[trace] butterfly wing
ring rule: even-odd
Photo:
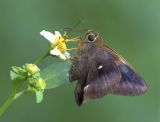
[[[93,74],[91,70],[93,69],[91,69],[89,70],[87,82],[89,82],[89,84],[84,87],[84,101],[89,99],[93,99],[102,97],[107,94],[112,93],[110,94],[115,94],[127,96],[136,96],[145,93],[147,90],[147,86],[145,82],[141,76],[124,60],[122,56],[121,56],[116,52],[112,49],[110,47],[104,46],[104,48],[97,52],[97,58],[98,63],[100,61],[104,67],[96,72],[99,75],[95,75],[94,79],[92,76]],[[113,73],[117,66],[118,70],[116,70],[116,72],[120,71],[120,77],[118,73]],[[92,77],[93,79],[89,78]],[[111,74],[113,75],[108,75]],[[118,79],[113,79],[116,78]],[[120,78],[120,83],[119,81]],[[118,84],[113,84],[116,83]]]
[[[135,72],[131,67],[127,65],[122,63],[123,64],[119,64],[118,67],[120,69],[121,75],[122,76],[121,79],[119,87],[113,92],[111,93],[116,94],[127,96],[135,96],[145,93],[147,89],[147,86],[145,82],[140,75]]]
[[[119,54],[109,47],[106,46],[106,48],[107,52],[108,52],[114,56],[114,58],[116,61],[117,67],[118,67],[121,74],[121,78],[119,87],[117,88],[112,92],[111,93],[120,95],[129,96],[135,96],[145,93],[147,90],[147,86],[143,78],[128,64]]]
[[[83,101],[85,101],[89,99],[93,99],[100,98],[108,94],[109,93],[114,92],[115,88],[117,88],[118,87],[120,82],[121,76],[120,72],[116,64],[114,57],[108,53],[105,49],[103,51],[103,48],[99,48],[101,49],[97,49],[96,53],[96,57],[87,63],[91,64],[93,65],[90,65],[87,77],[85,86],[84,87]]]
[[[77,104],[80,105],[85,101],[89,99],[94,99],[102,97],[105,95],[106,95],[112,91],[113,93],[113,89],[119,86],[120,81],[121,77],[119,70],[115,62],[114,63],[114,58],[106,51],[105,51],[98,49],[94,49],[97,51],[92,55],[93,54],[88,55],[87,53],[83,53],[83,55],[78,56],[80,59],[77,58],[77,61],[73,62],[72,66],[69,73],[69,77],[71,82],[75,80],[79,80],[78,81],[75,91],[75,96]]]
[[[96,52],[95,52],[94,56],[85,54],[86,55],[81,57],[74,63],[73,63],[72,67],[69,73],[70,79],[70,81],[77,80],[78,80],[77,86],[75,90],[75,96],[77,104],[80,105],[85,101],[92,99],[100,98],[108,94],[115,94],[133,96],[139,95],[147,91],[147,86],[145,82],[135,71],[119,54],[109,47],[107,46],[102,47],[104,48],[97,48]]]

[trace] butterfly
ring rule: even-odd
[[[69,78],[70,82],[78,81],[75,90],[75,98],[76,102],[79,106],[86,101],[90,99],[95,99],[100,98],[109,94],[114,94],[126,96],[137,96],[146,92],[147,90],[147,86],[145,82],[141,76],[132,68],[130,64],[127,63],[123,57],[111,48],[104,44],[103,40],[99,33],[93,30],[87,30],[85,36],[85,38],[81,40],[80,47],[82,47],[78,51],[77,56],[73,58],[72,65],[69,72]]]

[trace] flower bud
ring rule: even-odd
[[[25,69],[26,71],[32,75],[38,74],[37,73],[41,70],[38,68],[39,67],[34,64],[26,64]]]
[[[41,78],[38,79],[38,84],[41,90],[42,88],[42,90],[45,89],[46,85],[45,81]]]

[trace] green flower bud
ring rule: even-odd
[[[33,87],[29,86],[28,85],[27,91],[30,92],[37,92],[37,89]]]
[[[38,79],[38,84],[39,88],[43,90],[43,88],[44,90],[46,86],[46,82],[41,78]]]
[[[26,64],[25,66],[25,70],[32,75],[34,75],[38,73],[39,73],[40,69],[38,68],[39,67],[34,64]]]
[[[30,84],[32,85],[36,83],[36,79],[32,78],[28,78],[29,85]]]

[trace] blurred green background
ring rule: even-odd
[[[35,95],[27,95],[14,102],[4,115],[0,118],[0,122],[81,122],[160,122],[160,80],[159,76],[160,70],[160,4],[160,0],[0,0],[0,80],[0,103],[1,105],[11,92],[11,82],[9,76],[9,70],[11,66],[16,65],[20,66],[25,63],[29,63],[34,61],[46,51],[47,47],[46,40],[38,34],[43,29],[51,31],[58,30],[64,27],[71,27],[80,20],[84,20],[86,22],[78,27],[81,28],[91,28],[97,30],[102,36],[107,44],[118,51],[123,57],[127,59],[144,78],[149,86],[149,89],[147,93],[141,96],[135,97],[128,97],[111,95],[98,100],[90,101],[78,108],[74,100],[74,90],[75,84],[67,84],[52,90],[47,90],[45,93],[45,97],[43,102],[39,104],[36,104]],[[54,61],[51,57],[42,63],[41,68],[46,66]]]

